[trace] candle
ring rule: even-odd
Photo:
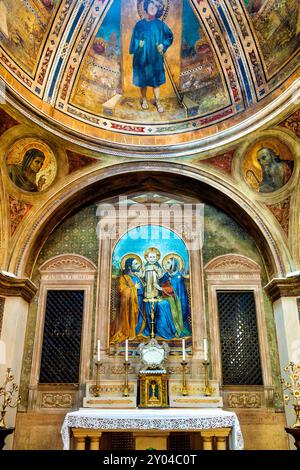
[[[204,341],[204,361],[207,361],[208,359],[208,350],[207,339],[202,340]]]
[[[100,362],[100,341],[98,338],[97,343],[97,361]]]
[[[4,342],[4,341],[1,340],[0,343],[0,364],[6,364],[6,346]]]
[[[185,339],[182,339],[182,358],[184,362],[186,358],[185,351]]]
[[[125,360],[127,363],[128,359],[128,339],[126,339],[125,344]]]

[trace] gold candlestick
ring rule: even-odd
[[[123,395],[124,397],[128,397],[129,395],[128,376],[129,368],[130,364],[129,361],[125,361],[124,365],[125,369],[125,382],[124,386]]]
[[[155,333],[154,329],[155,321],[154,306],[154,302],[151,302],[151,333],[150,338],[153,339],[155,338]]]
[[[156,298],[151,298],[149,299],[144,299],[144,302],[149,302],[151,303],[150,322],[151,328],[150,337],[151,339],[155,339],[155,313],[154,308],[155,302],[157,302],[160,300]]]
[[[100,397],[100,369],[102,365],[103,364],[99,361],[95,361],[96,369],[96,384],[91,387],[90,390],[94,397]]]
[[[2,405],[0,405],[0,429],[6,428],[5,416],[7,411],[6,408],[8,407],[13,408],[17,407],[21,400],[19,393],[19,387],[13,382],[14,378],[11,372],[11,368],[7,368],[6,373],[5,380],[3,386],[0,386],[0,397],[2,397]]]
[[[210,386],[209,379],[209,367],[210,363],[209,361],[205,361],[204,360],[203,365],[205,369],[205,378],[204,395],[207,396],[211,396],[213,392],[214,389]]]
[[[282,386],[285,393],[283,398],[286,405],[290,402],[292,402],[296,417],[296,421],[291,428],[300,428],[300,382],[299,369],[300,369],[299,365],[293,362],[289,362],[289,363],[284,369],[286,377],[281,379]]]
[[[184,359],[181,363],[182,367],[182,395],[187,397],[188,393],[186,378],[186,369],[187,363]]]

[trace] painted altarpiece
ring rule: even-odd
[[[116,361],[122,364],[125,354],[125,340],[118,344],[111,344],[111,321],[116,312],[112,312],[116,301],[116,285],[117,277],[114,273],[112,263],[114,252],[119,243],[129,230],[133,230],[139,227],[149,227],[149,215],[147,211],[143,214],[139,213],[139,224],[129,221],[130,229],[128,229],[128,220],[122,217],[122,211],[121,207],[116,207],[116,225],[113,218],[106,217],[106,222],[113,236],[105,239],[100,239],[99,254],[98,287],[96,330],[95,337],[100,338],[101,344],[101,357],[105,357],[106,362],[116,365]],[[190,302],[191,315],[190,324],[192,335],[186,338],[187,353],[190,363],[190,372],[202,375],[200,360],[203,358],[203,339],[207,337],[205,314],[205,301],[203,279],[203,267],[200,238],[202,234],[199,230],[199,238],[198,249],[187,251],[185,255],[185,262],[189,263],[189,274],[185,280]],[[156,223],[152,224],[152,228],[156,228],[160,231],[175,233],[174,237],[183,247],[188,245],[191,236],[195,237],[195,233],[191,234],[192,227],[186,229],[182,238],[176,235],[178,225],[182,223],[181,214],[180,219],[176,219],[176,213],[167,220],[162,220]],[[170,368],[180,374],[181,368],[178,364],[178,358],[182,359],[182,338],[174,338],[168,341],[170,348]],[[148,341],[150,337],[143,337],[129,342],[129,357],[132,363],[139,343]],[[157,240],[148,241],[142,240],[150,246],[156,246]],[[135,253],[135,244],[133,239],[131,252]],[[183,206],[183,202],[171,201],[177,204]],[[159,196],[163,200],[169,201],[171,199]],[[136,201],[136,211],[141,209]],[[158,338],[159,342],[167,341],[163,338]],[[141,198],[137,198],[140,203]],[[162,253],[163,258],[166,253]]]

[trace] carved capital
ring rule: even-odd
[[[91,261],[84,257],[79,255],[73,254],[64,254],[62,255],[58,255],[51,259],[46,261],[39,269],[42,275],[49,272],[56,273],[88,273],[95,274],[97,268]]]
[[[22,297],[26,302],[30,303],[34,296],[37,291],[37,287],[32,283],[32,281],[27,278],[20,278],[8,276],[0,272],[0,295],[6,297]]]
[[[274,303],[277,300],[282,297],[296,297],[300,296],[300,275],[290,277],[286,278],[273,278],[264,288],[267,294]]]

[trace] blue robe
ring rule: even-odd
[[[155,322],[154,327],[155,335],[163,338],[168,340],[176,337],[177,333],[173,320],[170,304],[167,299],[162,299],[154,304]],[[150,302],[145,302],[146,322],[146,327],[144,328],[143,335],[146,336],[150,336],[151,332],[151,310],[152,306]]]
[[[189,321],[190,312],[188,295],[185,284],[184,278],[180,272],[177,272],[174,276],[170,276],[169,280],[170,280],[172,286],[175,293],[179,299],[180,300],[182,312],[183,320],[184,327],[189,331],[189,334],[191,334],[190,330]]]
[[[171,285],[176,296],[180,303],[182,315],[184,330],[180,336],[188,336],[191,334],[189,322],[190,312],[189,301],[184,279],[183,275],[179,271],[172,277],[167,271],[160,280],[160,284],[170,280]]]
[[[165,53],[173,41],[173,33],[165,23],[158,19],[150,20],[142,19],[136,23],[132,35],[130,47],[130,54],[133,54],[133,84],[139,87],[158,87],[166,82],[163,58],[162,54],[158,53],[157,47],[159,44],[163,44],[163,53]],[[142,39],[145,45],[141,48],[139,44]]]
[[[177,272],[172,278],[169,273],[165,273],[163,277],[158,281],[161,286],[169,280],[175,295],[175,299],[169,298],[163,298],[154,304],[155,320],[154,330],[156,335],[168,340],[180,337],[185,337],[191,335],[188,318],[190,313],[188,295],[185,285],[184,278],[180,272]],[[143,335],[150,336],[151,330],[151,303],[147,302],[145,307],[146,317],[146,326],[143,332]],[[181,320],[177,319],[180,314]]]

